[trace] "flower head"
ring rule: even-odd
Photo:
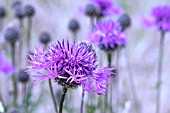
[[[109,82],[111,71],[112,69],[108,68],[107,66],[103,68],[100,69],[96,67],[98,67],[97,60],[97,56],[95,51],[92,47],[92,46],[82,42],[81,44],[75,45],[63,40],[62,42],[58,41],[57,43],[53,44],[51,44],[46,52],[45,52],[43,48],[35,49],[34,55],[30,55],[31,60],[28,61],[32,64],[31,65],[28,71],[34,71],[38,72],[32,77],[36,77],[36,82],[39,82],[46,79],[55,79],[57,83],[67,88],[74,88],[80,85],[82,85],[83,89],[88,92],[93,92],[93,91],[99,94],[104,94],[104,93],[107,89],[107,87],[106,87]],[[40,69],[45,71],[45,73],[41,73]]]
[[[19,19],[23,19],[25,17],[25,13],[23,8],[22,7],[18,7],[14,9],[15,13],[15,16]]]
[[[29,4],[27,4],[26,6],[25,4],[24,11],[25,15],[29,17],[31,17],[35,15],[35,10],[33,6]]]
[[[74,33],[78,32],[79,28],[80,30],[80,25],[77,19],[71,19],[68,25],[69,30]]]
[[[98,15],[99,11],[97,6],[95,4],[89,3],[91,4],[87,4],[84,12],[85,12],[86,15],[90,17],[94,17]]]
[[[4,72],[3,73],[8,75],[12,73],[13,73],[14,69],[15,68],[11,65],[13,64],[10,64],[7,60],[7,58],[6,60],[4,56],[0,51],[0,61],[1,63],[0,68],[0,72]]]
[[[117,46],[124,46],[126,43],[127,37],[126,33],[122,32],[121,29],[120,25],[119,24],[114,22],[110,20],[106,21],[103,21],[97,24],[94,29],[92,33],[91,32],[89,36],[91,41],[91,42],[96,44],[102,49],[107,51],[111,50],[115,50]]]
[[[0,19],[5,17],[6,15],[6,11],[5,7],[1,6],[0,7]]]
[[[17,28],[13,27],[10,27],[6,29],[4,35],[5,40],[8,42],[13,44],[14,43],[19,39],[20,34]]]
[[[25,69],[20,69],[22,70],[19,70],[18,74],[17,78],[18,76],[18,81],[22,83],[27,83],[29,80],[29,73],[28,75],[25,71]]]
[[[118,21],[120,24],[122,32],[123,31],[127,29],[129,26],[130,28],[131,23],[131,19],[129,15],[127,14],[123,14],[119,17]]]
[[[40,35],[39,39],[41,43],[46,45],[51,41],[51,37],[49,33],[47,32],[42,32]]]
[[[163,32],[168,31],[170,31],[170,6],[166,5],[164,6],[158,6],[153,8],[151,12],[151,17],[147,18],[149,19],[145,18],[143,21],[144,25],[147,25],[145,26],[149,27],[153,25],[156,25],[157,29],[163,31]]]
[[[90,2],[92,2],[97,5],[100,11],[99,17],[100,16],[102,16],[114,14],[119,14],[123,12],[123,11],[118,5],[114,3],[110,0],[90,0]]]

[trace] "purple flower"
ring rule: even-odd
[[[92,33],[90,33],[89,38],[91,41],[91,42],[96,44],[102,49],[107,50],[105,51],[111,50],[115,50],[117,46],[124,46],[126,44],[127,36],[125,32],[121,32],[121,28],[119,24],[114,22],[110,20],[106,21],[103,21],[97,24],[94,29]]]
[[[0,72],[2,72],[7,75],[8,75],[14,72],[14,66],[13,68],[12,64],[9,63],[5,58],[1,52],[0,53],[0,61],[1,63],[0,68]]]
[[[157,29],[166,32],[164,31],[169,31],[170,29],[170,6],[158,6],[154,8],[153,8],[151,12],[151,16],[149,18],[145,18],[144,17],[143,22],[146,27],[149,27],[153,25],[156,25]]]
[[[102,16],[114,14],[119,14],[123,12],[122,8],[119,7],[121,6],[119,6],[115,3],[110,0],[90,0],[90,2],[92,2],[98,6],[101,14]]]
[[[55,79],[58,84],[64,86],[62,87],[71,88],[75,88],[80,85],[82,85],[82,88],[86,91],[90,93],[95,92],[99,94],[104,94],[104,93],[107,89],[107,87],[106,87],[109,83],[110,78],[110,74],[112,74],[112,68],[108,68],[108,66],[107,66],[103,68],[96,68],[98,67],[97,60],[97,56],[95,51],[92,47],[92,46],[82,42],[81,44],[75,45],[63,40],[62,42],[58,41],[57,43],[53,44],[50,45],[47,51],[44,51],[43,47],[38,48],[40,49],[35,49],[34,54],[34,55],[29,54],[30,58],[29,63],[30,61],[31,65],[28,70],[29,71],[35,71],[37,75],[31,75],[35,78],[35,82],[37,83],[43,80],[48,79]],[[41,71],[42,69],[44,72],[43,74]]]

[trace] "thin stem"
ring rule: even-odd
[[[163,62],[162,64],[163,58],[164,51],[163,53],[164,47],[165,34],[166,33],[162,31],[161,34],[160,44],[159,51],[159,55],[158,68],[157,83],[157,93],[156,100],[157,98],[156,109],[156,113],[160,113],[161,98],[161,89],[162,75],[162,66]]]
[[[18,48],[20,56],[19,54],[18,64],[18,67],[21,68],[22,60],[22,56],[23,42],[23,19],[19,19],[21,30],[22,30],[21,35],[19,42],[19,48]]]
[[[30,45],[31,37],[32,23],[32,17],[28,17],[28,21],[27,30],[27,41],[26,39],[27,43],[27,52],[30,48]]]
[[[80,112],[81,111],[80,113],[83,113],[84,99],[85,91],[83,89],[82,93],[82,97],[81,104]]]
[[[104,104],[104,113],[105,113],[108,105],[108,91],[106,89],[106,92],[104,102],[105,106]],[[108,64],[110,68],[111,66],[112,55],[109,51],[107,55],[107,60],[109,64]],[[107,85],[107,87],[108,87],[108,86]],[[110,91],[110,93],[111,93],[111,92]]]
[[[128,77],[132,91],[133,97],[134,99],[137,112],[140,113],[139,106],[138,108],[138,103],[139,101],[137,91],[135,86],[134,79],[131,66],[130,63],[128,54],[126,48],[124,50],[125,55],[125,59],[128,73]]]
[[[59,112],[60,113],[62,113],[64,100],[65,98],[65,96],[67,92],[67,88],[64,87],[63,90],[62,96],[60,101]]]
[[[77,32],[74,32],[73,35],[74,36],[73,39],[73,43],[76,44],[77,40]]]
[[[120,87],[120,83],[119,85],[120,80],[118,79],[120,79],[119,75],[120,77],[119,72],[119,63],[120,53],[120,49],[118,46],[117,51],[117,69],[116,73],[117,75],[116,74],[117,79],[116,77],[117,81],[116,79],[117,85],[117,89],[116,102],[116,113],[119,113],[119,107],[120,99],[119,101]]]
[[[17,82],[15,74],[12,75],[13,89],[13,93],[14,95],[13,100],[13,104],[16,108],[17,104],[18,90],[17,87]],[[11,43],[11,47],[12,57],[12,62],[14,67],[16,67],[15,60],[15,43]]]
[[[57,113],[58,113],[57,104],[55,100],[55,96],[54,95],[52,86],[51,81],[51,79],[49,79],[49,86],[52,99],[54,105],[55,111]]]
[[[3,106],[4,106],[4,102],[1,90],[1,81],[0,83],[0,103],[1,101]]]
[[[23,83],[22,86],[23,84],[23,102],[26,100],[27,96],[27,83]],[[28,113],[28,106],[26,101],[25,112],[26,113]]]
[[[93,31],[95,23],[95,17],[90,17],[91,29],[91,31]]]

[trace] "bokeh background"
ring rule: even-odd
[[[128,31],[128,42],[127,47],[130,63],[132,67],[135,84],[137,91],[140,104],[141,113],[154,113],[156,104],[156,82],[157,78],[158,58],[158,50],[160,38],[160,32],[153,28],[147,30],[142,24],[141,19],[145,16],[149,15],[152,8],[155,6],[162,4],[170,4],[170,0],[115,0],[130,16],[132,20],[132,24]],[[90,22],[88,17],[87,17],[79,10],[81,6],[85,6],[88,2],[85,0],[26,0],[22,2],[25,4],[29,3],[35,7],[36,13],[33,19],[31,48],[38,47],[40,44],[39,40],[39,36],[42,31],[47,31],[51,34],[52,39],[51,43],[57,40],[66,39],[72,40],[73,35],[68,28],[68,23],[70,19],[74,18],[78,20],[80,24],[80,30],[77,36],[79,41],[84,40],[88,40],[88,34],[90,31]],[[163,68],[162,90],[161,101],[161,113],[170,113],[170,101],[168,101],[170,97],[170,92],[169,88],[170,84],[170,47],[170,35],[168,32],[166,35],[164,51]],[[132,106],[133,104],[132,99],[133,101],[131,90],[127,76],[127,68],[124,54],[122,51],[120,59],[121,93],[120,97],[122,105],[122,109],[128,109],[126,113],[135,113]],[[35,100],[41,95],[41,88],[45,89],[42,100],[34,112],[35,113],[43,113],[54,112],[53,106],[46,82],[34,86],[33,91],[32,99]],[[4,20],[0,22],[0,26],[1,32],[0,38],[1,50],[8,50],[3,36],[3,30],[7,24],[12,23],[18,23],[11,9],[12,0],[0,0],[0,5],[7,7],[7,16]],[[71,93],[67,95],[68,99],[65,103],[68,103],[70,107],[64,109],[68,109],[63,112],[72,113],[78,113],[79,111],[81,96],[81,88],[74,90],[68,92]],[[0,83],[1,91],[6,102],[8,103],[10,99],[9,95],[11,88],[11,83],[9,80],[10,78],[0,73]],[[106,53],[97,51],[99,55],[102,65],[106,64]],[[57,84],[53,82],[53,85],[56,93],[59,88]],[[130,108],[126,108],[124,104],[128,102]],[[100,113],[99,109],[96,113]],[[112,62],[114,66],[114,61],[112,61]]]

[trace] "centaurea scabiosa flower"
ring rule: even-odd
[[[91,41],[91,42],[96,44],[102,49],[106,51],[114,50],[119,46],[124,46],[126,43],[127,37],[126,33],[121,31],[121,27],[119,23],[115,23],[114,21],[110,20],[104,20],[106,21],[102,21],[95,25],[94,29],[92,33],[90,33],[89,37]]]
[[[106,16],[114,14],[119,14],[123,12],[122,8],[115,3],[111,0],[88,0],[91,2],[97,5],[100,11],[99,16]]]
[[[0,60],[1,64],[0,67],[0,71],[3,72],[3,73],[8,75],[14,72],[14,68],[12,64],[9,64],[11,63],[7,61],[7,58],[6,60],[4,56],[0,51]]]
[[[36,78],[36,83],[46,79],[55,79],[59,85],[61,85],[66,88],[75,88],[80,85],[82,85],[82,88],[86,91],[90,93],[95,92],[99,94],[104,94],[107,89],[106,85],[109,84],[110,74],[112,74],[112,68],[108,68],[108,65],[103,68],[98,68],[97,60],[97,56],[95,51],[92,47],[92,46],[87,44],[83,42],[77,45],[73,44],[72,44],[68,41],[61,41],[63,42],[58,41],[57,43],[53,44],[50,45],[47,51],[46,51],[42,48],[35,49],[34,54],[35,55],[30,55],[31,60],[28,61],[32,64],[31,65],[28,70],[29,71],[36,71],[37,73],[36,74],[38,75],[33,75],[34,78]],[[45,71],[45,73],[41,73],[40,69]]]
[[[159,6],[155,7],[152,9],[150,17],[146,18],[143,19],[143,22],[146,27],[149,27],[155,25],[159,31],[160,30],[164,32],[169,31],[170,31],[170,5],[165,5],[163,6]]]
[[[163,63],[164,47],[165,37],[165,33],[170,31],[170,5],[165,5],[163,6],[158,6],[152,9],[151,16],[149,19],[144,18],[143,23],[147,26],[145,27],[149,27],[153,25],[157,27],[157,28],[160,32],[161,33],[159,49],[158,66],[157,84],[157,88],[156,105],[156,113],[160,113],[161,109],[160,111],[161,104],[160,106],[161,98],[161,90],[162,86],[161,88],[162,76],[163,69],[162,67]]]

